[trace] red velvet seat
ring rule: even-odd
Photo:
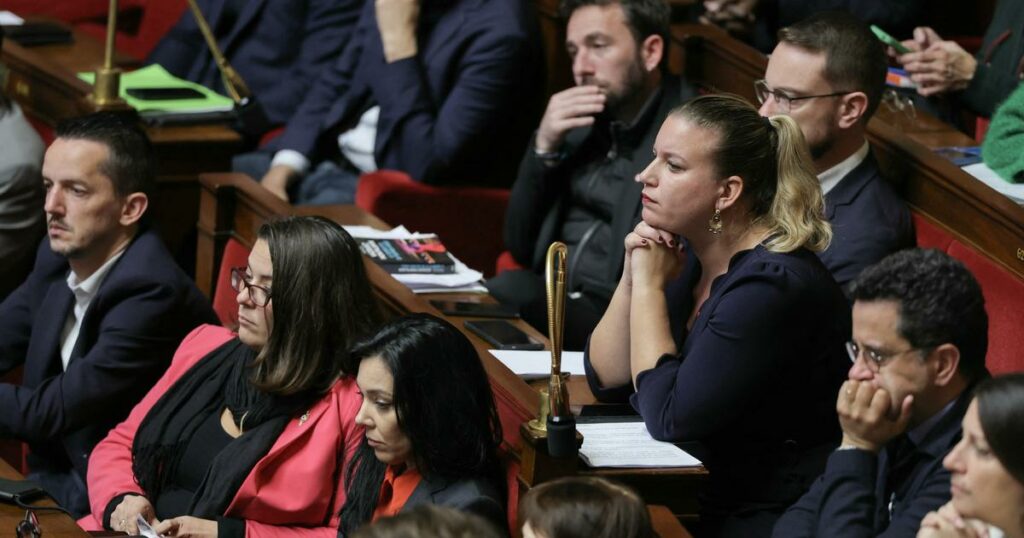
[[[936,248],[963,262],[979,282],[984,296],[989,320],[987,364],[989,371],[995,375],[1008,372],[1024,370],[1024,357],[1019,350],[1024,349],[1024,332],[1019,329],[1024,326],[1024,281],[973,248],[955,239],[944,229],[930,219],[914,211],[913,216],[918,246],[924,248]]]
[[[234,267],[246,267],[249,250],[237,240],[230,238],[226,243],[220,264],[212,301],[212,306],[223,326],[232,330],[237,330],[238,322],[238,305],[236,301],[236,293],[230,285],[230,270]]]
[[[989,338],[986,364],[993,375],[1024,370],[1024,333],[1021,329],[1024,325],[1024,282],[972,248],[954,240],[947,253],[963,262],[980,282],[984,296],[989,319]]]
[[[405,225],[410,231],[437,233],[448,249],[469,266],[490,276],[495,266],[495,261],[504,249],[503,234],[504,219],[510,191],[503,189],[472,187],[436,187],[415,182],[406,173],[390,170],[384,170],[362,175],[356,193],[356,205],[392,225]]]
[[[949,247],[953,240],[951,235],[928,217],[924,217],[919,213],[915,211],[911,213],[916,236],[916,242],[918,247],[925,248],[932,248],[947,252]]]

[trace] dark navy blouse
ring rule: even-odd
[[[637,387],[600,387],[587,354],[585,364],[592,392],[602,401],[622,401],[627,397],[643,418],[652,436],[659,440],[699,442],[696,450],[712,475],[703,504],[706,511],[730,514],[756,507],[780,511],[796,500],[822,469],[827,452],[839,441],[839,431],[835,408],[836,396],[850,366],[843,344],[850,336],[850,307],[836,282],[814,254],[803,249],[788,253],[770,252],[761,245],[733,256],[726,273],[713,280],[709,295],[688,334],[684,324],[693,308],[693,290],[700,276],[699,262],[690,254],[684,274],[666,289],[673,332],[681,353],[662,356],[654,367],[637,375]]]

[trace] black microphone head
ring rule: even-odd
[[[546,422],[547,432],[547,440],[548,452],[550,456],[560,458],[571,457],[575,457],[579,451],[576,442],[576,424],[575,420],[571,415],[560,417],[553,417],[549,415]]]

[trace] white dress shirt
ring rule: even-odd
[[[67,318],[62,332],[61,343],[61,357],[64,370],[68,367],[72,352],[77,341],[82,321],[89,305],[97,293],[107,274],[124,252],[123,249],[110,258],[87,279],[80,281],[74,271],[69,271],[67,278],[67,284],[73,293],[75,299],[75,303]]]

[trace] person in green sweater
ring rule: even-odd
[[[997,110],[993,116],[982,147],[982,156],[985,163],[1003,179],[1011,183],[1024,183],[1024,151],[1020,151],[1024,146],[1024,84],[1020,84],[1009,96]]]

